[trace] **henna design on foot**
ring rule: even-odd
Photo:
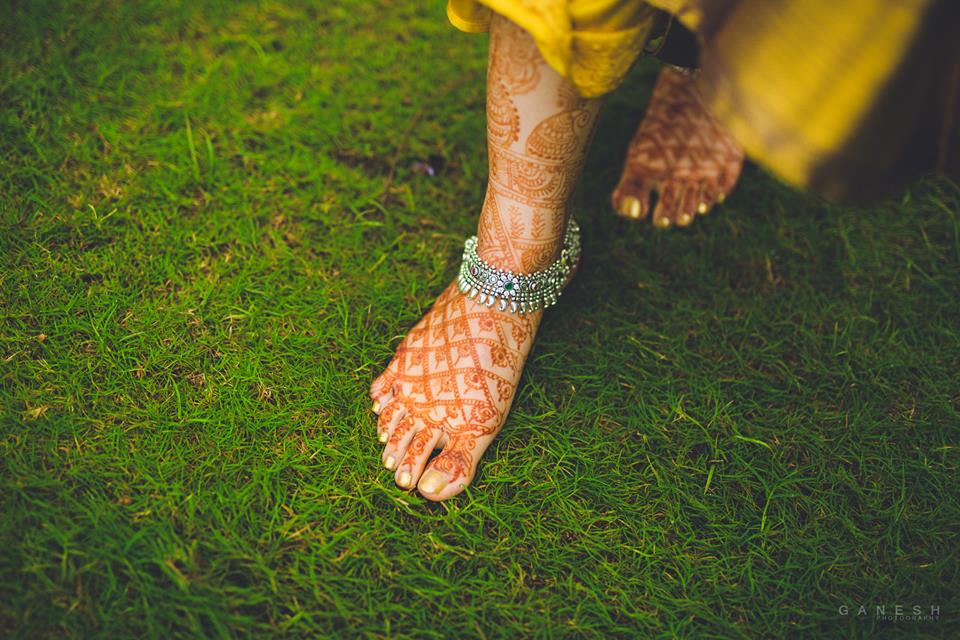
[[[474,477],[478,461],[504,423],[543,312],[516,315],[484,306],[462,295],[454,282],[443,292],[423,318],[408,333],[385,372],[371,385],[371,397],[379,404],[378,433],[384,445],[382,460],[402,488],[417,488],[429,500],[443,500],[460,492]],[[569,203],[599,111],[599,102],[578,97],[570,84],[544,62],[529,34],[498,15],[491,24],[487,98],[489,179],[478,228],[478,253],[490,264],[519,273],[543,269],[559,256],[565,231]],[[443,449],[432,461],[427,462],[434,448]]]
[[[403,341],[390,366],[397,372],[393,384],[394,398],[379,415],[378,429],[386,437],[382,458],[385,466],[396,471],[397,483],[406,488],[414,488],[435,446],[444,450],[430,465],[434,478],[440,477],[442,484],[423,494],[432,499],[444,499],[459,492],[474,476],[477,461],[501,427],[512,403],[518,382],[542,313],[520,316],[488,308],[462,295],[452,283]]]
[[[613,208],[622,216],[641,220],[649,214],[651,192],[658,192],[658,201],[653,213],[653,222],[657,227],[686,226],[699,214],[706,214],[714,204],[721,202],[734,187],[741,171],[744,155],[738,144],[710,114],[696,90],[694,78],[666,66],[659,75],[648,109],[629,146],[626,160],[620,180],[612,195]]]

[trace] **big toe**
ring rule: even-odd
[[[651,188],[643,182],[630,179],[622,179],[621,182],[613,192],[611,199],[614,210],[619,215],[626,218],[637,220],[644,219],[648,215]]]
[[[477,462],[465,445],[461,444],[448,444],[439,455],[429,463],[418,484],[418,491],[426,498],[433,501],[442,501],[461,493],[472,480]]]

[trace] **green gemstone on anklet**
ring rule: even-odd
[[[459,290],[480,304],[490,307],[497,303],[500,311],[510,310],[513,314],[533,312],[555,304],[579,261],[580,253],[580,229],[572,218],[568,224],[560,257],[545,269],[527,274],[517,274],[493,267],[480,258],[477,251],[477,236],[471,236],[465,241],[462,261],[458,281]]]

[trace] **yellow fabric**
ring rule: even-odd
[[[646,0],[647,3],[670,15],[691,31],[697,34],[703,21],[705,10],[720,8],[716,4],[711,8],[709,0],[692,1],[688,0]],[[624,2],[639,2],[644,0],[620,0]]]
[[[607,0],[448,0],[447,13],[452,24],[463,31],[480,32],[487,30],[493,12],[503,15],[531,34],[546,62],[560,74],[568,78],[583,97],[598,97],[616,88],[639,55],[657,24],[661,14],[648,4],[639,1]]]
[[[770,168],[788,182],[807,186],[817,165],[847,142],[899,65],[923,15],[924,0],[881,2],[870,0],[790,0],[740,0],[712,25],[709,14],[690,13],[684,23],[694,16],[703,41],[700,89],[713,115],[723,123],[750,157]],[[678,0],[650,0],[666,10],[677,10]]]
[[[468,31],[486,31],[492,11],[504,15],[532,34],[545,60],[589,98],[614,90],[649,40],[663,34],[663,16],[668,14],[695,33],[700,46],[701,67],[697,82],[708,108],[741,144],[748,155],[794,185],[810,187],[827,196],[867,198],[935,167],[953,174],[960,172],[960,116],[956,115],[960,91],[960,6],[949,0],[638,0],[448,0],[448,15],[455,26]]]

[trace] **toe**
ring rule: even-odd
[[[397,468],[395,479],[398,485],[405,489],[413,489],[417,484],[429,457],[442,435],[442,430],[426,428],[416,432],[410,442]]]
[[[374,403],[374,412],[379,413],[386,405],[392,397],[393,393],[393,389],[397,378],[400,360],[403,353],[403,348],[401,347],[382,374],[375,379],[370,388],[369,394]]]
[[[714,206],[723,202],[724,196],[723,190],[718,182],[712,180],[703,182],[701,189],[701,201],[706,205],[702,211],[697,210],[701,215],[705,215],[711,211]]]
[[[381,443],[386,443],[388,439],[399,423],[406,415],[406,407],[400,402],[390,402],[381,412],[378,419],[378,427],[377,427],[379,439]]]
[[[374,399],[370,408],[372,412],[378,416],[382,414],[389,405],[393,403],[395,396],[392,388]]]
[[[653,222],[655,226],[663,228],[669,227],[676,219],[678,207],[683,194],[683,184],[672,181],[668,181],[660,191],[658,201],[653,212]]]
[[[694,219],[697,214],[700,199],[701,189],[699,184],[695,183],[687,185],[679,199],[675,220],[678,226],[684,227],[689,225]]]
[[[473,478],[477,461],[473,455],[482,455],[482,449],[477,450],[475,443],[462,442],[460,443],[449,443],[438,456],[429,463],[418,484],[418,490],[426,498],[433,501],[442,501],[462,492]]]
[[[394,397],[394,390],[396,382],[395,378],[383,379],[382,375],[375,383],[377,385],[375,390],[371,388],[370,396],[373,400],[371,409],[374,413],[379,415],[392,401]]]
[[[696,194],[694,215],[707,215],[711,210],[715,203],[715,199],[711,195],[709,188],[710,185],[708,181],[700,181],[694,190]]]
[[[636,220],[645,218],[649,211],[650,189],[635,181],[631,181],[617,187],[612,196],[613,207],[617,214],[623,217]]]
[[[391,373],[390,369],[386,369],[371,385],[369,393],[371,398],[375,403],[379,401],[382,403],[383,396],[391,390],[396,378]]]
[[[409,444],[419,427],[417,419],[411,414],[406,414],[397,424],[387,438],[382,455],[382,462],[387,469],[394,470],[396,469]]]
[[[718,179],[718,184],[721,195],[717,202],[721,201],[725,196],[730,194],[734,188],[738,180],[742,166],[742,162],[733,166],[722,172]]]

